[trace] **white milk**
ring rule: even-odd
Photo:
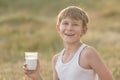
[[[27,65],[27,69],[30,70],[35,70],[37,65],[37,63],[38,53],[36,52],[25,52],[25,61]]]

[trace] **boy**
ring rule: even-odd
[[[64,49],[59,53],[54,56],[53,56],[52,60],[53,72],[53,80],[98,80],[98,75],[101,80],[114,80],[110,72],[98,54],[95,50],[95,49],[90,46],[87,45],[81,42],[81,38],[87,31],[88,17],[85,11],[84,12],[81,8],[74,6],[70,6],[64,9],[59,13],[56,27],[58,32],[60,35],[63,41],[64,47]],[[27,70],[26,65],[24,65],[24,68],[25,74],[32,78],[34,80],[42,80],[42,79],[39,72],[39,62],[38,60],[38,65],[36,70],[31,72],[32,71]]]

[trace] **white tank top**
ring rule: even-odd
[[[64,49],[63,49],[58,57],[55,68],[56,68],[56,69],[58,76],[59,80],[98,80],[98,77],[94,70],[90,69],[86,69],[80,66],[78,62],[79,60],[79,56],[81,53],[81,51],[87,46],[84,44],[82,44],[73,57],[69,62],[65,63],[62,62],[62,56],[64,52]]]

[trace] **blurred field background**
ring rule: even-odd
[[[35,51],[39,52],[39,57],[41,64],[41,70],[40,70],[44,80],[52,80],[52,76],[51,59],[53,55],[60,51],[63,47],[62,41],[56,31],[56,17],[60,10],[68,6],[74,5],[82,8],[88,13],[90,20],[88,27],[89,29],[86,35],[82,38],[83,42],[92,46],[95,47],[100,54],[111,71],[116,80],[120,80],[120,4],[120,0],[57,0],[6,0],[0,0],[0,80],[31,80],[23,74],[22,65],[23,67],[24,57],[24,52],[27,51]]]

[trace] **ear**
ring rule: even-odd
[[[88,29],[86,25],[83,29],[83,34],[87,34],[86,33]]]
[[[59,33],[60,31],[60,25],[56,25],[57,32]]]

